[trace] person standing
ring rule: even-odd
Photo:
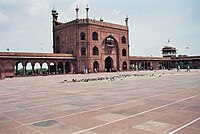
[[[190,66],[188,64],[187,68],[187,72],[190,72]]]

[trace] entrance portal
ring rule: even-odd
[[[112,70],[113,66],[113,59],[111,57],[107,57],[105,60],[105,68],[106,70],[104,71],[110,72],[114,70]]]

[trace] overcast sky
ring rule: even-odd
[[[79,5],[79,18],[85,18],[85,8],[88,3],[90,9],[89,13],[89,17],[98,20],[102,17],[106,22],[111,22],[125,25],[125,18],[127,14],[129,18],[129,29],[130,33],[129,37],[130,43],[130,55],[151,56],[161,56],[161,48],[166,44],[168,39],[178,50],[178,54],[200,55],[200,0],[0,0],[0,51],[5,51],[9,48],[10,51],[30,52],[52,52],[52,39],[51,10],[54,5],[59,14],[58,20],[66,22],[75,19],[75,10],[76,5]]]

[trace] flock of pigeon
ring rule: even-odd
[[[157,75],[153,73],[151,74],[120,74],[113,76],[98,77],[94,78],[85,78],[77,79],[73,78],[71,81],[65,80],[62,82],[60,83],[73,82],[87,82],[102,81],[109,81],[124,80],[125,78],[136,77],[153,77],[157,76],[160,77],[166,73],[159,74]],[[175,74],[173,73],[172,73],[170,74]]]

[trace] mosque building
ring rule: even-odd
[[[79,73],[87,73],[110,72],[120,71],[143,70],[173,69],[179,65],[180,67],[185,68],[189,65],[192,68],[200,68],[200,56],[177,56],[177,49],[171,44],[169,39],[166,45],[161,49],[163,57],[141,56],[129,56],[129,49],[130,46],[129,41],[129,34],[128,17],[125,18],[125,24],[123,25],[105,22],[102,18],[100,20],[90,19],[89,16],[89,7],[86,7],[86,17],[80,19],[78,15],[79,11],[78,6],[75,9],[76,14],[76,18],[74,20],[64,23],[58,21],[58,12],[54,9],[51,10],[52,16],[53,38],[53,53],[42,53],[8,52],[0,52],[0,78],[2,79],[6,77],[23,76],[46,75],[56,74]]]
[[[97,20],[89,19],[89,7],[86,8],[86,18],[82,19],[78,19],[78,13],[79,9],[77,6],[76,11],[76,19],[72,21],[65,23],[61,23],[57,21],[58,15],[56,9],[52,10],[53,22],[53,53],[60,53],[73,54],[77,61],[76,65],[78,73],[80,73],[84,70],[88,70],[91,72],[104,71],[111,72],[109,71],[129,70],[129,39],[128,18],[125,19],[126,25],[120,25],[104,22],[103,19]]]

